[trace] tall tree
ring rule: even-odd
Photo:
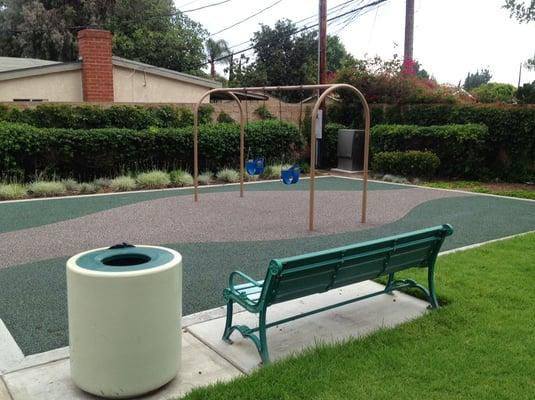
[[[123,57],[167,68],[188,72],[199,71],[204,59],[203,39],[206,33],[201,26],[176,10],[172,0],[4,0],[5,7],[0,7],[0,55],[39,58],[62,61],[71,61],[77,58],[76,32],[80,27],[93,26],[110,30],[114,35],[114,54]]]
[[[505,3],[503,7],[510,11],[510,17],[515,18],[522,23],[526,23],[535,21],[535,0],[527,1],[525,2],[517,0],[505,0]],[[535,56],[526,62],[529,69],[535,69]]]
[[[316,82],[317,72],[317,36],[315,32],[304,32],[298,33],[298,27],[287,18],[276,22],[273,28],[262,24],[260,30],[254,33],[251,42],[255,50],[255,58],[252,63],[244,67],[236,74],[237,84],[247,86],[256,86],[271,85],[278,86],[308,84]],[[282,99],[293,101],[300,99],[300,93],[285,92],[281,94]]]
[[[477,70],[476,73],[471,73],[469,72],[465,80],[463,87],[464,89],[469,91],[489,82],[492,77],[491,72],[487,69],[482,69],[481,71]]]
[[[215,65],[218,63],[222,63],[229,64],[231,55],[229,49],[228,43],[224,39],[216,40],[209,38],[205,44],[207,60],[210,65],[210,74],[212,78],[216,78],[216,74]]]

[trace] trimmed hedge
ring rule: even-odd
[[[173,129],[153,128],[142,130],[120,129],[94,129],[88,130],[66,129],[43,129],[24,124],[0,122],[0,171],[4,178],[12,178],[26,180],[37,173],[59,177],[72,177],[82,180],[105,176],[115,176],[127,170],[139,171],[157,168],[161,169],[188,168],[192,165],[193,141],[193,127]],[[268,162],[280,160],[283,156],[287,159],[293,159],[302,149],[302,139],[295,126],[277,121],[250,122],[246,132],[246,147],[251,153],[264,156]],[[227,166],[237,166],[239,162],[239,124],[210,124],[200,126],[200,170],[215,169]]]
[[[487,126],[489,133],[484,146],[484,166],[481,170],[482,174],[477,173],[471,177],[479,179],[496,178],[509,181],[535,181],[535,107],[519,105],[482,105],[460,104],[421,104],[417,105],[372,105],[372,126],[378,124],[401,124],[425,126],[456,124],[482,124]],[[353,126],[356,117],[355,109],[336,104],[337,112],[328,111],[331,118],[337,117],[336,121],[349,126]],[[439,155],[442,163],[448,162]],[[362,121],[361,114],[356,120]]]
[[[475,124],[467,124],[465,125],[445,125],[424,127],[413,125],[378,125],[372,128],[371,135],[371,142],[372,159],[376,153],[387,151],[405,151],[410,150],[431,151],[439,157],[441,164],[437,172],[440,176],[457,177],[476,177],[489,174],[485,167],[485,143],[488,137],[488,130],[486,126]]]
[[[422,177],[429,178],[433,177],[435,172],[440,164],[440,160],[434,153],[427,151],[412,151],[403,152],[399,151],[389,152],[381,152],[374,154],[372,165],[373,171],[385,174],[401,175],[407,177]]]
[[[193,125],[193,113],[190,109],[167,106],[150,107],[123,105],[114,105],[106,108],[93,105],[74,106],[59,104],[46,104],[24,109],[0,105],[0,121],[23,123],[43,128],[93,129],[102,128],[123,128],[140,130],[152,127],[170,128],[185,127]],[[212,122],[213,105],[205,104],[199,108],[199,120],[203,124]]]

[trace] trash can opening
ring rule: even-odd
[[[152,259],[148,255],[136,253],[128,253],[124,254],[113,255],[102,259],[102,263],[108,266],[119,267],[138,265],[146,263]]]

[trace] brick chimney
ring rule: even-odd
[[[85,29],[78,32],[78,42],[79,52],[82,62],[82,72],[83,100],[89,102],[114,102],[112,54],[112,35],[109,31],[94,29]]]

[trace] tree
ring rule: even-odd
[[[355,61],[354,57],[348,52],[338,36],[333,36],[329,35],[327,39],[327,69],[334,72],[339,70],[346,66],[353,64]]]
[[[523,87],[518,88],[516,96],[518,100],[520,103],[529,104],[535,104],[535,81],[531,82],[533,83],[527,83],[522,86]]]
[[[530,2],[522,2],[518,0],[505,0],[505,4],[503,7],[509,10],[511,18],[515,18],[522,23],[526,23],[535,21],[535,0],[531,0]],[[529,69],[535,69],[535,56],[528,60],[526,64]]]
[[[489,82],[492,77],[491,73],[490,73],[489,69],[483,69],[480,71],[478,70],[473,74],[469,72],[465,80],[463,87],[465,90],[469,91]]]
[[[207,59],[210,66],[210,74],[212,78],[216,77],[215,63],[224,63],[229,64],[231,55],[229,49],[228,43],[224,39],[216,40],[209,38],[205,43]]]
[[[204,61],[203,40],[206,34],[201,26],[176,10],[171,0],[62,0],[4,0],[4,8],[0,7],[0,54],[15,57],[29,57],[63,61],[72,61],[78,58],[76,37],[77,31],[81,27],[92,26],[109,30],[114,34],[113,49],[115,55],[167,68],[188,72],[199,71]]]
[[[303,32],[298,34],[296,25],[289,20],[285,19],[276,22],[273,28],[262,24],[260,30],[254,33],[251,42],[254,47],[256,56],[253,62],[245,66],[241,66],[236,72],[236,80],[235,84],[243,86],[259,86],[270,85],[279,86],[308,84],[315,83],[317,79],[317,41],[315,32]],[[300,93],[284,92],[279,95],[285,100],[296,101],[300,99]]]

